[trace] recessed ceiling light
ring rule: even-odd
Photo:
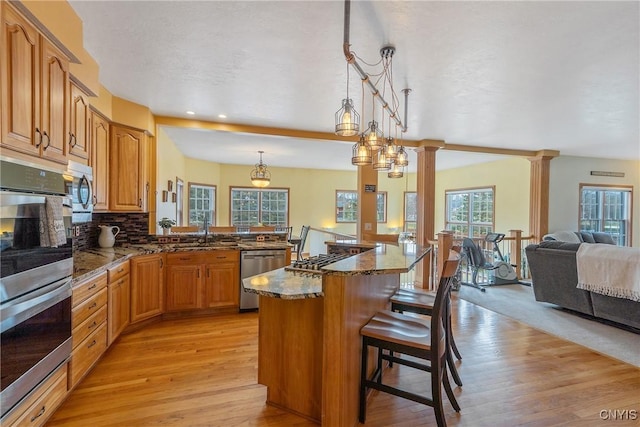
[[[193,111],[186,111],[186,114],[191,115],[195,115],[195,112]]]
[[[220,114],[219,113],[218,118],[224,119],[228,117],[224,114]]]

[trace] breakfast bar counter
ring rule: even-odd
[[[399,245],[380,245],[370,250],[325,266],[314,272],[289,271],[281,269],[243,279],[244,290],[260,294],[258,382],[267,386],[267,403],[297,414],[326,426],[353,426],[358,424],[358,393],[361,344],[359,330],[377,311],[389,308],[389,298],[399,287],[401,273],[411,270],[431,249],[410,244]]]

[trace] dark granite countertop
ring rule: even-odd
[[[211,243],[207,245],[194,243],[158,244],[149,244],[121,246],[110,248],[94,248],[74,252],[73,256],[74,262],[74,271],[73,278],[74,282],[80,281],[107,270],[113,266],[134,256],[158,253],[167,253],[185,251],[203,251],[232,250],[245,251],[271,249],[286,249],[293,246],[287,242],[277,241],[279,242],[267,242]]]
[[[328,274],[353,276],[358,275],[391,274],[409,272],[426,255],[430,252],[431,247],[423,247],[409,243],[400,245],[386,244],[379,244],[373,249],[336,262],[321,268],[324,274],[314,274],[303,272],[287,271],[283,268],[243,279],[243,288],[247,291],[274,298],[289,299],[297,299],[323,297],[322,283],[324,275]]]

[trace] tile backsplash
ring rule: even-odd
[[[79,227],[79,235],[73,238],[73,250],[85,250],[91,248],[98,247],[98,239],[100,232],[99,225],[119,226],[120,231],[116,237],[115,246],[121,246],[125,244],[143,244],[149,242],[148,227],[149,217],[148,213],[93,213],[91,222],[75,224],[74,225]]]

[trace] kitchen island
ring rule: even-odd
[[[353,426],[358,424],[358,395],[361,343],[359,329],[378,311],[389,307],[389,298],[399,287],[401,273],[411,270],[430,250],[413,244],[379,245],[372,249],[321,268],[319,273],[278,270],[244,279],[244,289],[260,294],[258,382],[267,386],[267,403],[328,426]]]

